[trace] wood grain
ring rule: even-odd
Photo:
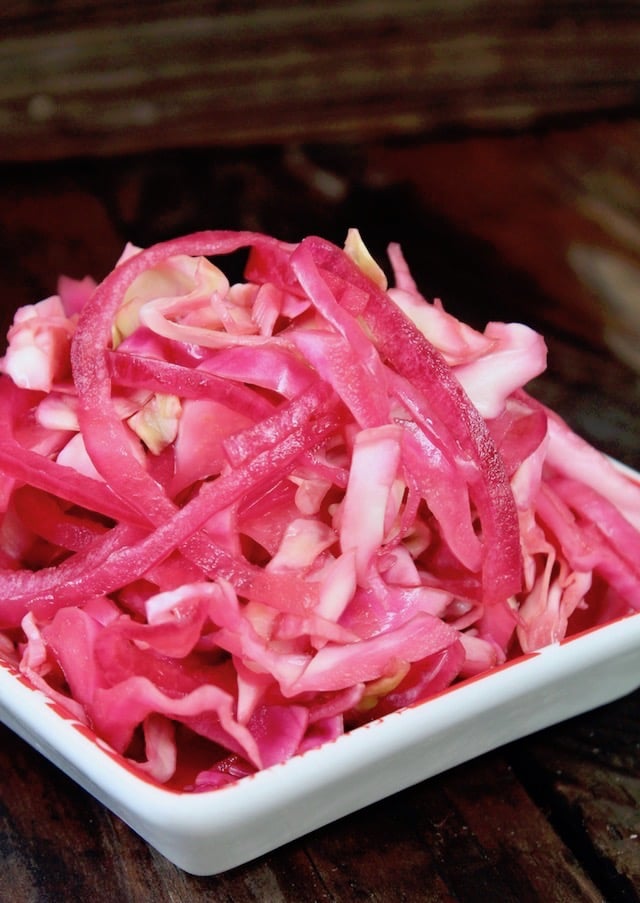
[[[638,761],[638,738],[634,735],[640,714],[640,697],[635,694],[615,706],[620,717],[610,721],[605,709],[580,717],[551,731],[542,732],[531,744],[520,743],[513,747],[513,759],[518,776],[529,786],[537,801],[553,813],[552,819],[556,828],[580,854],[594,862],[594,872],[611,887],[612,899],[623,901],[636,900],[640,884],[640,771]]]
[[[415,135],[445,128],[523,128],[544,117],[634,108],[638,102],[640,10],[630,2],[499,2],[488,0],[375,0],[240,3],[167,1],[135,4],[59,0],[46,4],[16,0],[2,11],[0,57],[0,159],[34,159],[135,151],[174,146],[225,146],[282,142],[357,141],[391,135]]]
[[[480,895],[510,903],[615,901],[637,903],[640,860],[637,811],[637,759],[639,694],[628,698],[480,758],[355,813],[248,864],[216,876],[201,878],[183,873],[141,841],[130,829],[4,728],[0,727],[0,770],[12,780],[3,784],[0,809],[0,899],[53,903],[61,899],[110,900],[143,903],[149,899],[249,903],[267,900],[277,903],[366,900],[384,903],[419,900],[435,903],[476,903]]]

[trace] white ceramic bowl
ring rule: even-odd
[[[242,864],[331,821],[505,743],[625,695],[640,686],[640,613],[549,647],[449,689],[427,701],[358,728],[335,741],[221,789],[196,794],[176,793],[148,783],[79,723],[57,711],[42,693],[29,687],[14,669],[0,665],[0,719],[125,821],[135,831],[176,865],[193,874],[211,875]]]

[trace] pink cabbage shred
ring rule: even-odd
[[[61,278],[57,294],[15,313],[0,377],[0,656],[152,781],[183,792],[216,788],[330,741],[355,726],[428,698],[451,685],[589,628],[632,614],[640,608],[640,487],[633,477],[583,441],[523,388],[547,365],[542,337],[522,324],[490,323],[481,334],[420,295],[397,244],[388,247],[393,286],[352,229],[343,250],[315,236],[292,245],[255,233],[202,232],[140,250],[130,245],[102,283]],[[243,248],[248,251],[243,281],[231,285],[218,260]]]

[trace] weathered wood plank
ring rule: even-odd
[[[609,889],[609,900],[636,901],[640,899],[640,766],[637,730],[640,714],[640,694],[636,693],[607,707],[572,720],[549,731],[543,732],[530,742],[521,742],[512,748],[517,772],[540,804],[550,811],[554,825],[580,855],[594,862],[594,872]]]
[[[112,153],[171,146],[235,145],[270,142],[356,140],[391,134],[408,135],[450,127],[521,127],[546,116],[628,108],[638,104],[640,9],[629,2],[597,3],[461,0],[453,4],[440,0],[331,0],[325,3],[266,2],[254,4],[164,2],[113,6],[98,1],[86,6],[70,0],[43,5],[25,1],[12,3],[3,14],[4,39],[0,44],[0,159],[41,159],[68,155]]]
[[[352,816],[347,841],[335,832],[312,838],[311,853],[323,872],[332,876],[331,887],[337,900],[356,890],[361,899],[455,901],[471,903],[485,897],[511,903],[544,900],[582,900],[600,903],[602,894],[517,781],[500,751],[461,766],[439,778],[409,789],[390,800]],[[372,876],[383,872],[387,872],[374,883]]]
[[[0,900],[7,901],[13,899],[22,903],[56,903],[61,900],[117,900],[126,903],[146,903],[151,900],[209,901],[213,903],[260,903],[267,900],[279,903],[329,899],[316,869],[300,845],[214,878],[199,878],[183,872],[150,847],[125,825],[5,727],[0,724],[0,772],[3,776],[0,798]]]
[[[499,894],[504,903],[535,903],[539,900],[577,900],[598,903],[603,899],[586,866],[578,861],[519,784],[500,753],[491,754],[345,818],[262,858],[215,877],[199,878],[184,873],[146,845],[134,833],[5,728],[0,726],[0,770],[12,780],[4,782],[0,802],[0,899],[18,898],[26,903],[50,903],[62,899],[115,899],[136,903],[151,899],[240,903],[367,900],[389,903],[420,899],[433,903],[475,903],[481,893]]]
[[[472,766],[456,769],[448,775],[444,789],[446,803],[436,845],[438,860],[449,885],[461,900],[466,899],[471,903],[481,896],[480,889],[484,888],[487,896],[506,901],[579,900],[600,903],[601,894],[581,865],[557,835],[543,814],[531,800],[500,753],[478,759]],[[470,851],[475,849],[476,868],[460,868],[461,861]],[[462,822],[462,836],[451,825]]]

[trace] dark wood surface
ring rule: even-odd
[[[57,274],[103,276],[127,239],[142,244],[200,227],[258,228],[294,240],[312,231],[341,242],[348,226],[356,224],[377,256],[389,240],[400,240],[424,293],[441,296],[449,309],[479,325],[492,318],[522,319],[544,330],[550,349],[549,371],[532,388],[594,443],[634,467],[640,467],[640,377],[627,359],[616,356],[607,337],[602,294],[571,265],[569,250],[578,241],[616,253],[634,268],[639,250],[632,237],[640,225],[634,194],[619,187],[638,184],[632,165],[639,127],[634,120],[613,125],[596,121],[576,129],[450,142],[273,148],[237,151],[201,149],[43,163],[6,163],[0,167],[0,284],[5,325],[15,307],[54,292]],[[617,702],[483,756],[319,830],[249,864],[212,878],[195,878],[178,870],[8,730],[0,727],[0,901],[279,901],[545,901],[640,901],[640,691]],[[633,285],[611,270],[608,294],[629,297]]]
[[[144,0],[136,3],[100,0],[11,0],[0,10],[0,159],[43,159],[87,153],[120,153],[174,146],[239,146],[248,143],[323,140],[363,140],[391,134],[414,135],[447,127],[480,128],[528,126],[542,117],[630,109],[638,102],[640,8],[627,0],[517,0],[329,0],[238,2],[219,0]]]

